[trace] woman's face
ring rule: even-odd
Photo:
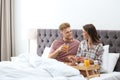
[[[89,37],[88,33],[83,29],[82,32],[83,38],[87,40]]]

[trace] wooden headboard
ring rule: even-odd
[[[41,56],[43,52],[45,47],[48,46],[46,47],[50,47],[53,41],[60,36],[59,31],[58,29],[38,29],[37,32],[37,53],[40,57]],[[97,30],[99,34],[101,40],[104,46],[105,45],[110,45],[109,52],[112,53],[120,53],[120,30]],[[82,34],[82,30],[74,29],[72,30],[73,34],[74,38],[75,38],[81,41],[82,40],[83,40]],[[119,57],[118,61],[114,70],[116,71],[120,71],[120,57]]]

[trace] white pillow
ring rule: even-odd
[[[103,46],[104,52],[105,53],[109,53],[109,45],[105,45]]]
[[[103,55],[102,59],[103,57],[103,62],[101,66],[101,72],[107,72],[108,73],[113,72],[114,69],[116,64],[119,57],[119,54],[117,53],[109,53],[109,45],[105,45],[104,47],[103,45],[104,51]]]
[[[48,57],[50,51],[50,47],[45,47],[45,48],[41,57],[45,58],[49,58]]]
[[[113,72],[113,71],[118,60],[120,54],[118,53],[109,53],[108,65],[107,68],[108,66],[107,71],[108,73]]]
[[[109,45],[105,45],[104,47],[103,45],[104,50],[102,58],[103,64],[102,62],[101,68],[101,72],[107,72],[107,71],[108,66],[107,68],[108,64],[109,55],[108,57],[109,53]]]

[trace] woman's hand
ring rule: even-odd
[[[77,59],[78,64],[79,63],[83,63],[85,58],[83,57],[76,57]]]
[[[90,64],[94,64],[94,60],[92,59],[88,59],[90,60]]]

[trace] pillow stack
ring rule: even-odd
[[[119,53],[109,53],[109,45],[106,45],[102,48],[104,48],[103,58],[103,62],[101,72],[105,72],[109,73],[114,71],[114,67],[116,72],[117,69],[118,71],[118,65],[117,67],[118,63],[120,64],[119,60],[120,61],[119,55],[120,55]],[[119,66],[120,66],[120,65],[119,64]],[[119,67],[119,69],[120,69],[120,68]]]

